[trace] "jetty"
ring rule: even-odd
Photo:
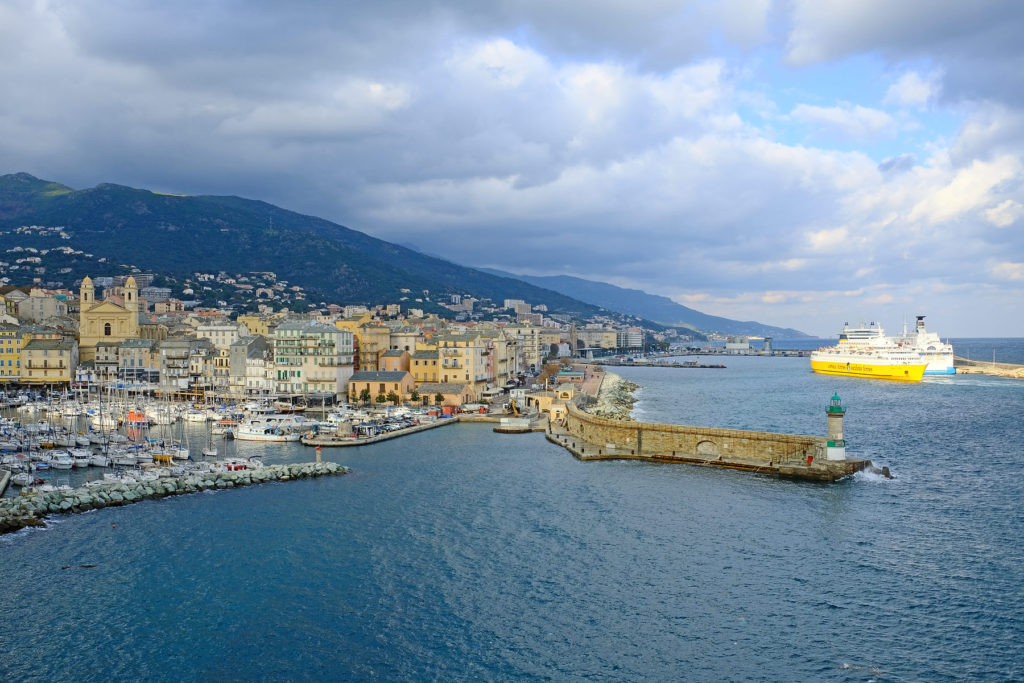
[[[679,463],[754,472],[786,478],[825,482],[830,482],[872,467],[870,460],[846,456],[842,425],[845,412],[837,395],[826,409],[827,436],[815,436],[642,422],[624,418],[598,416],[586,410],[597,405],[597,395],[603,382],[595,381],[575,400],[567,405],[564,417],[551,423],[546,434],[547,439],[563,447],[580,460],[628,459]]]
[[[1019,379],[1024,379],[1024,365],[1008,363],[980,361],[959,357],[954,357],[954,366],[958,374],[981,374],[1000,377]]]
[[[362,446],[381,442],[414,433],[457,423],[459,419],[450,417],[448,418],[439,418],[433,421],[421,423],[410,427],[398,429],[369,436],[357,436],[341,435],[334,433],[315,433],[304,435],[299,439],[303,445],[321,447],[339,447]]]
[[[719,363],[699,363],[695,361],[671,362],[672,363],[660,362],[635,362],[611,361],[603,359],[595,362],[601,365],[611,367],[644,367],[667,368],[704,369],[725,369],[726,365]]]
[[[143,501],[216,489],[228,489],[277,481],[281,482],[316,477],[347,474],[350,469],[336,463],[326,462],[266,465],[248,469],[229,469],[240,465],[227,462],[215,464],[208,469],[175,473],[177,468],[158,468],[153,477],[138,479],[125,479],[61,490],[24,494],[15,498],[0,498],[0,534],[14,532],[26,527],[45,526],[45,520],[48,515],[78,513],[96,509],[126,505]]]

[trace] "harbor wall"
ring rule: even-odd
[[[693,464],[766,473],[784,477],[822,481],[832,481],[869,467],[871,461],[853,458],[841,461],[828,461],[826,457],[827,439],[822,437],[692,426],[639,422],[599,417],[587,413],[577,405],[569,404],[564,422],[549,432],[548,438],[566,448],[581,460],[630,459]]]
[[[286,481],[349,473],[349,468],[329,462],[270,465],[254,469],[210,472],[192,472],[178,476],[162,476],[155,480],[112,482],[93,487],[85,486],[74,489],[40,493],[14,498],[0,498],[0,535],[31,526],[45,526],[44,519],[51,514],[76,513],[108,507],[125,505],[146,500],[193,493],[213,489],[225,489],[279,481]]]
[[[743,459],[770,465],[806,462],[808,457],[825,459],[826,438],[820,437],[704,427],[628,421],[596,417],[571,404],[568,409],[565,426],[567,433],[589,444],[614,444],[617,450],[629,450],[631,455],[648,458],[682,456],[699,457],[705,460]]]

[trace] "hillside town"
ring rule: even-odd
[[[291,310],[305,297],[302,289],[277,280],[273,273],[195,273],[188,281],[190,287],[230,286],[248,294],[256,303],[255,312],[242,312],[222,301],[215,308],[172,297],[170,288],[155,286],[152,274],[138,272],[127,275],[84,277],[76,291],[44,288],[40,284],[0,287],[0,390],[10,394],[32,388],[53,391],[94,392],[104,389],[200,402],[273,399],[291,404],[328,405],[339,402],[404,402],[455,405],[488,401],[540,372],[545,360],[562,357],[640,351],[646,344],[680,341],[677,333],[616,326],[612,318],[575,321],[521,300],[480,301],[468,296],[446,295],[439,305],[451,313],[451,320],[422,310],[430,292],[410,293],[399,302],[373,306],[328,304],[318,308]]]

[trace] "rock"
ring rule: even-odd
[[[124,496],[122,492],[116,490],[109,494],[109,500],[116,502],[121,502],[124,500]]]

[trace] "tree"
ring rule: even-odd
[[[410,401],[413,403],[418,403],[420,400],[420,396],[419,392],[414,389],[411,393],[410,396]]]
[[[371,393],[368,387],[364,387],[360,393],[359,396],[360,401],[367,405],[371,401]]]
[[[436,405],[440,406],[443,402],[444,401],[444,397],[442,393],[438,392],[434,397],[435,405]]]
[[[387,393],[387,400],[393,404],[397,406],[400,402],[401,398],[398,393],[393,390]]]
[[[388,398],[386,394],[382,392],[375,399],[377,403],[382,404],[386,402],[387,402]]]

